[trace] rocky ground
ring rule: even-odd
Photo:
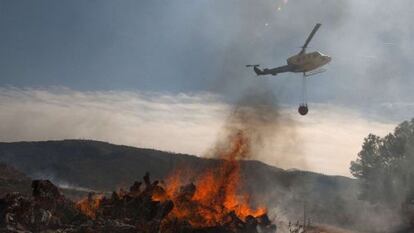
[[[66,232],[70,233],[83,232],[114,232],[124,233],[135,232],[152,233],[156,232],[175,233],[256,233],[260,232],[272,233],[276,232],[276,225],[272,224],[267,215],[256,217],[250,216],[245,219],[240,219],[233,213],[228,213],[225,218],[215,226],[193,226],[186,220],[170,214],[175,207],[173,201],[167,199],[160,201],[154,201],[153,194],[165,192],[157,181],[151,182],[147,174],[143,183],[135,182],[128,191],[115,192],[109,197],[97,194],[90,193],[88,197],[76,203],[66,198],[53,183],[47,180],[33,180],[32,185],[32,196],[19,193],[10,193],[0,199],[0,232]],[[183,188],[183,198],[192,196],[188,192],[188,188]]]

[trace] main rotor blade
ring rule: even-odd
[[[302,49],[300,53],[304,53],[309,43],[312,39],[314,35],[317,31],[321,25],[319,22],[318,25],[317,23],[308,37],[305,43],[302,47]]]

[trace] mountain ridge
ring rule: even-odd
[[[119,147],[127,149],[135,150],[139,150],[139,152],[143,152],[158,153],[163,156],[181,156],[193,159],[218,160],[220,160],[216,158],[202,157],[195,155],[170,151],[161,150],[153,148],[139,147],[102,141],[90,139],[64,139],[60,140],[50,140],[28,141],[0,142],[0,151],[4,145],[17,145],[15,146],[33,145],[38,146],[38,145],[54,143],[60,144],[61,143],[83,143],[102,146]],[[354,179],[346,176],[338,175],[332,175],[326,174],[319,172],[303,170],[295,168],[284,169],[258,160],[251,159],[244,160],[242,161],[252,162],[256,162],[264,166],[270,167],[277,170],[282,171],[289,173],[294,173],[298,172],[301,173],[306,173],[316,175],[321,175],[334,178],[335,177],[339,178],[343,178],[347,180],[352,180],[357,181]],[[0,153],[0,161],[2,155]]]
[[[166,152],[153,149],[133,147],[92,140],[86,140],[66,139],[68,140],[9,142],[0,142],[0,162],[10,165],[33,179],[48,179],[59,186],[78,187],[101,191],[110,191],[122,188],[128,188],[133,182],[141,179],[145,172],[150,172],[152,179],[164,180],[174,170],[186,171],[191,170],[186,176],[190,182],[195,182],[194,177],[204,171],[218,166],[221,160],[210,158],[202,158],[186,154]],[[260,161],[250,160],[240,160],[242,186],[244,191],[252,196],[252,200],[258,200],[270,208],[271,212],[293,219],[302,213],[304,199],[309,202],[308,211],[315,221],[345,225],[355,221],[354,217],[351,217],[356,208],[363,208],[362,204],[357,200],[358,195],[357,182],[351,178],[339,176],[329,176],[307,171],[289,171],[266,164]],[[343,208],[340,213],[336,210]]]

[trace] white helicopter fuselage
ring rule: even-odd
[[[303,73],[318,69],[319,68],[325,65],[331,61],[331,57],[325,55],[319,52],[315,51],[316,52],[306,53],[300,53],[289,58],[287,60],[288,65],[294,67],[293,72],[303,72]]]

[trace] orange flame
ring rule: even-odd
[[[97,218],[96,217],[97,211],[100,206],[101,202],[104,197],[102,194],[97,194],[99,195],[93,194],[89,194],[88,197],[81,200],[76,203],[76,207],[83,213],[89,217],[93,219]]]
[[[178,218],[187,220],[194,226],[213,226],[223,224],[227,216],[233,211],[238,217],[243,220],[249,215],[257,217],[266,213],[266,208],[261,207],[257,209],[252,209],[249,204],[249,195],[239,195],[238,192],[240,188],[240,165],[237,159],[244,158],[249,149],[249,143],[245,136],[239,132],[232,138],[232,142],[228,151],[219,155],[223,160],[218,168],[209,170],[200,176],[196,182],[197,187],[194,194],[189,201],[185,202],[177,195],[182,184],[180,177],[183,177],[178,173],[173,174],[169,179],[168,185],[166,189],[168,197],[173,200],[176,207],[172,211],[171,215]]]
[[[244,220],[249,216],[257,217],[266,214],[267,210],[263,207],[255,209],[250,207],[249,200],[249,195],[239,193],[241,181],[240,172],[241,168],[238,159],[245,158],[249,150],[249,141],[241,131],[232,137],[229,148],[220,154],[221,161],[218,167],[209,169],[200,175],[192,177],[196,177],[196,186],[191,184],[184,186],[187,181],[183,180],[183,177],[191,177],[185,174],[186,170],[179,170],[174,172],[167,180],[164,190],[156,189],[152,190],[151,197],[153,201],[160,201],[173,200],[174,206],[168,217],[186,221],[195,227],[204,227],[222,225],[228,223],[230,218],[235,215],[240,219]],[[104,197],[103,195],[90,194],[88,197],[78,202],[76,205],[78,209],[91,218],[96,219],[98,210]],[[117,194],[121,197],[127,194],[122,190]]]

